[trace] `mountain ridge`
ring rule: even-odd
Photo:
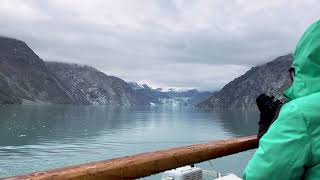
[[[287,71],[292,62],[292,54],[281,56],[272,61],[260,66],[252,67],[249,71],[230,82],[226,85],[218,92],[200,92],[196,90],[188,90],[180,92],[172,90],[170,91],[164,91],[160,88],[154,89],[145,84],[141,85],[133,82],[127,82],[115,76],[109,76],[102,72],[90,66],[73,63],[51,62],[45,62],[25,43],[19,40],[0,36],[0,104],[48,103],[59,104],[94,104],[128,106],[133,106],[140,105],[147,106],[151,104],[178,103],[193,105],[203,108],[248,108],[255,107],[255,98],[260,93],[273,94],[280,97],[284,90],[290,83]]]
[[[281,56],[265,64],[259,66],[253,67],[245,73],[227,84],[218,92],[204,101],[196,105],[197,107],[214,109],[215,108],[240,109],[252,108],[256,108],[255,99],[259,94],[264,93],[275,96],[278,98],[283,98],[282,94],[286,88],[290,85],[291,81],[288,74],[288,70],[292,63],[292,53],[287,55]]]
[[[68,65],[61,63],[52,63],[43,61],[25,42],[12,38],[4,37],[0,37],[0,104],[87,104],[119,105],[122,106],[150,105],[143,97],[137,96],[126,82],[119,78],[111,76],[108,76],[94,68],[89,66],[79,65]],[[103,91],[88,92],[88,88],[83,90],[82,86],[77,86],[67,79],[64,78],[63,73],[56,72],[54,67],[61,66],[67,73],[71,71],[74,73],[69,75],[71,80],[82,80],[86,77],[81,77],[79,73],[80,72],[72,71],[72,67],[88,74],[92,79],[93,77],[96,82],[103,81],[99,86],[92,87]],[[91,79],[87,77],[86,81],[81,82],[84,84],[93,84]]]
[[[136,96],[133,91],[127,83],[123,80],[117,77],[113,76],[109,76],[102,72],[90,66],[85,65],[81,65],[73,63],[51,62],[46,62],[46,65],[50,71],[56,75],[60,79],[81,91],[85,96],[88,101],[92,104],[115,105],[126,106],[147,105],[148,103],[146,100],[139,96]]]
[[[0,104],[21,104],[27,101],[34,102],[57,103],[61,104],[82,103],[81,99],[74,99],[66,93],[65,86],[63,83],[48,71],[43,60],[37,55],[33,51],[27,44],[22,41],[15,39],[4,37],[0,37],[0,87],[1,91],[0,100]]]

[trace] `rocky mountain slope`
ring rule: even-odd
[[[89,102],[81,96],[72,96],[69,91],[68,86],[62,82],[51,73],[48,70],[43,60],[40,59],[24,42],[14,39],[4,37],[0,37],[0,104],[20,104],[30,102],[45,103],[74,104],[88,104]]]
[[[92,67],[74,64],[61,63],[55,62],[46,62],[46,65],[51,72],[57,77],[67,84],[71,85],[71,86],[80,91],[91,104],[115,105],[120,106],[142,106],[149,105],[149,102],[143,97],[136,94],[127,83],[119,78],[111,76],[108,76],[105,74]]]
[[[68,64],[49,62],[45,62],[41,59],[23,42],[19,40],[4,37],[0,37],[0,104],[52,103],[57,104],[95,104],[112,105],[129,106],[133,105],[144,106],[150,104],[145,98],[135,94],[129,85],[121,79],[107,75],[91,67],[72,64]]]
[[[275,97],[281,98],[283,91],[290,85],[290,81],[288,73],[288,70],[291,65],[292,61],[292,54],[279,57],[272,61],[266,64],[252,68],[243,75],[235,79],[226,85],[218,92],[205,101],[198,104],[197,107],[206,108],[228,108],[233,109],[254,108],[256,107],[255,102],[256,97],[261,93],[265,93],[271,95],[275,95]]]
[[[141,85],[135,82],[129,82],[129,84],[134,91],[141,96],[145,97],[147,100],[154,104],[171,104],[190,105],[194,105],[198,103],[203,101],[213,94],[212,92],[204,91],[202,92],[195,89],[191,90],[181,91],[176,91],[172,89],[168,91],[164,91],[160,88],[154,89],[145,84]]]

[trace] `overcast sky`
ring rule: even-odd
[[[23,40],[45,61],[54,61],[71,62],[93,66],[109,75],[113,75],[128,81],[134,81],[148,84],[155,87],[197,88],[203,90],[217,90],[234,78],[246,72],[250,67],[264,63],[277,57],[292,52],[298,39],[309,25],[318,19],[319,13],[320,1],[315,0],[193,0],[52,0],[0,0],[0,35],[7,36]]]

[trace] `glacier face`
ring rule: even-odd
[[[160,88],[158,88],[154,89],[145,84],[141,84],[134,82],[129,82],[129,84],[134,91],[138,94],[144,97],[154,105],[160,105],[181,106],[192,106],[206,99],[213,94],[212,92],[204,91],[202,92],[195,89],[190,90],[178,91],[172,89],[167,91],[165,91]]]

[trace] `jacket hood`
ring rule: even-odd
[[[317,21],[308,28],[299,41],[296,47],[296,49],[293,55],[293,62],[292,67],[296,68],[295,69],[295,76],[292,85],[285,91],[284,95],[289,101],[315,93],[320,91],[320,21]]]

